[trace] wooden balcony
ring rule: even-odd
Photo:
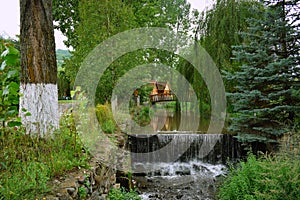
[[[176,101],[176,99],[175,95],[171,94],[157,94],[155,95],[150,95],[150,101],[153,103],[167,101]]]

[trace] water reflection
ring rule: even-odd
[[[150,120],[150,125],[153,129],[153,131],[193,131],[198,130],[196,131],[206,132],[208,128],[209,124],[209,120],[200,120],[200,116],[192,112],[181,112],[165,109],[159,108],[157,109],[153,109],[153,111],[150,115],[151,121]]]

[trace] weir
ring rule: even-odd
[[[149,199],[214,199],[216,188],[216,178],[226,174],[227,169],[226,164],[229,161],[233,162],[242,157],[241,145],[232,135],[220,134],[200,134],[189,132],[182,132],[170,131],[168,132],[159,132],[159,134],[131,134],[128,139],[131,153],[131,159],[133,178],[137,180],[139,188],[142,192],[142,197],[144,200]]]
[[[184,132],[174,133],[162,133],[158,134],[135,134],[129,136],[129,146],[132,153],[131,159],[133,163],[142,163],[165,162],[187,162],[196,160],[210,163],[211,164],[225,164],[228,159],[233,160],[240,158],[241,146],[232,135],[226,134],[196,134]]]

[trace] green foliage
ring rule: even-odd
[[[105,121],[102,125],[101,127],[104,132],[109,133],[114,133],[116,129],[116,126],[113,120],[107,120],[109,121]]]
[[[183,33],[187,34],[189,29],[189,18],[190,6],[186,0],[166,1],[160,0],[148,1],[144,0],[140,1],[127,1],[116,0],[110,1],[84,0],[80,1],[76,0],[68,0],[63,2],[59,1],[54,1],[53,6],[55,20],[59,22],[58,28],[68,37],[68,44],[74,48],[71,59],[65,62],[66,76],[70,78],[70,84],[73,86],[78,70],[82,62],[86,57],[97,45],[114,35],[133,28],[144,27],[165,27],[174,30],[178,33]],[[159,51],[151,49],[144,49],[125,55],[118,59],[111,54],[111,59],[115,60],[104,73],[99,82],[96,94],[95,102],[102,104],[111,99],[112,90],[116,84],[118,79],[127,71],[138,65],[145,63],[151,63],[155,60],[167,60],[169,66],[174,66],[174,58],[165,52],[163,53]],[[174,38],[168,38],[168,40],[174,40]],[[88,89],[83,87],[84,90],[88,91]]]
[[[209,118],[211,105],[210,95],[206,85],[202,77],[196,69],[188,62],[184,60],[179,64],[177,69],[181,74],[185,76],[185,77],[191,85],[192,84],[194,90],[196,94],[199,101],[199,108],[200,116],[202,117]],[[187,97],[191,96],[189,93],[188,85],[178,85],[179,91],[184,93],[181,95]],[[188,98],[187,101],[185,105],[181,105],[187,110],[187,105],[190,100]],[[194,109],[198,107],[193,108],[189,107],[189,110],[196,112],[198,112],[199,111]],[[198,59],[194,56],[195,58],[193,59]],[[180,80],[179,83],[181,82]]]
[[[19,73],[20,69],[19,52],[18,50],[14,48],[12,44],[6,43],[4,45],[4,41],[1,41],[1,49],[5,48],[1,55],[0,60],[1,65],[0,70],[0,79],[1,83],[0,88],[0,122],[2,122],[2,126],[4,127],[7,125],[11,127],[21,125],[20,119],[17,118],[18,112],[19,96],[20,80]]]
[[[97,118],[102,130],[106,133],[114,133],[117,129],[116,123],[115,122],[113,118],[113,116],[110,108],[111,108],[109,104],[105,104],[105,105],[98,104],[96,107],[96,110],[95,110]]]
[[[271,141],[278,138],[288,131],[294,131],[295,127],[295,121],[300,110],[299,97],[294,93],[299,89],[300,80],[296,77],[300,77],[299,58],[299,52],[300,48],[299,43],[300,37],[295,27],[300,25],[294,23],[298,20],[292,22],[288,20],[291,16],[295,7],[292,2],[285,4],[281,1],[275,1],[264,9],[266,10],[259,10],[263,17],[259,19],[249,19],[249,31],[242,34],[245,42],[241,45],[235,47],[234,56],[234,60],[241,65],[239,71],[232,73],[227,73],[226,78],[237,83],[233,92],[228,94],[233,105],[235,114],[231,118],[231,123],[229,130],[240,134],[240,138],[251,134],[253,140],[257,135],[257,140]]]
[[[86,199],[87,195],[86,187],[84,186],[80,186],[78,190],[78,193],[80,200],[82,200]]]
[[[71,47],[76,48],[78,40],[78,36],[74,30],[76,30],[79,24],[80,20],[78,8],[80,0],[66,0],[62,1],[58,0],[53,0],[53,20],[59,23],[54,27],[56,28],[62,32],[68,39],[69,40],[64,41],[64,43],[67,47]]]
[[[56,56],[58,68],[63,66],[61,65],[63,64],[65,59],[68,59],[71,55],[69,51],[67,50],[57,49],[56,52]]]
[[[299,189],[300,185],[300,163],[299,159],[293,159],[295,158],[281,155],[274,156],[266,155],[264,157],[257,159],[254,155],[250,154],[245,162],[241,162],[239,167],[236,169],[232,169],[229,176],[222,185],[219,191],[218,198],[224,200],[248,200],[252,199],[263,200],[277,200],[281,199],[288,200],[300,199],[300,193]]]
[[[125,192],[127,191],[123,188],[119,189],[115,189],[115,188],[111,190],[110,191],[108,195],[108,200],[141,200],[141,198],[135,190],[131,190],[130,192]]]
[[[232,58],[233,54],[233,45],[239,45],[243,42],[243,38],[239,33],[248,30],[248,18],[260,18],[260,15],[256,11],[263,8],[256,0],[216,0],[211,9],[206,11],[200,15],[195,17],[198,28],[198,33],[201,37],[199,42],[209,54],[219,69],[233,72],[237,70],[237,63],[233,62]],[[203,81],[195,75],[196,91],[198,96],[200,109],[201,116],[205,115],[210,117],[210,102],[208,90],[206,88]],[[236,83],[224,80],[224,83],[227,91],[231,91]],[[231,112],[231,102],[228,102],[228,111]]]
[[[255,10],[263,8],[256,1],[250,0],[217,0],[211,9],[206,12],[204,16],[204,20],[200,20],[200,26],[203,31],[202,37],[200,42],[214,60],[218,67],[223,69],[232,66],[232,46],[241,44],[243,42],[243,38],[239,34],[239,32],[246,31],[248,27],[247,19],[251,17],[260,17]]]
[[[76,167],[87,167],[88,155],[82,152],[83,147],[82,143],[74,141],[75,133],[65,126],[61,126],[61,129],[56,132],[52,138],[39,138],[25,134],[25,130],[21,127],[16,130],[11,128],[5,128],[0,130],[0,156],[0,198],[9,199],[32,199],[42,197],[42,195],[50,190],[52,186],[48,184],[48,180],[56,176],[62,175],[66,171],[74,169]]]
[[[58,91],[58,98],[61,99],[65,99],[66,97],[70,97],[70,78],[67,76],[65,66],[65,60],[69,59],[71,55],[69,51],[67,50],[63,50],[59,49],[57,50],[56,51],[56,56],[58,68],[58,75],[57,79]]]
[[[148,106],[141,106],[135,107],[135,106],[131,108],[131,115],[134,121],[141,126],[144,126],[149,125],[150,121],[151,121],[150,114],[150,107]]]

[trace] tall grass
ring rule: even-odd
[[[108,133],[114,133],[116,130],[117,132],[117,126],[113,118],[113,116],[110,105],[108,104],[103,104],[105,105],[99,104],[96,107],[96,115],[99,123],[103,132]]]
[[[238,168],[232,169],[229,176],[222,185],[219,191],[218,196],[219,199],[227,200],[235,200],[239,199],[244,200],[250,199],[273,200],[291,200],[300,199],[300,167],[299,150],[299,142],[297,148],[289,149],[290,148],[282,148],[279,154],[273,155],[263,155],[262,157],[258,158],[252,154],[250,154],[245,162],[241,162]]]
[[[87,167],[88,155],[82,151],[84,146],[77,140],[75,140],[76,134],[67,127],[62,126],[60,130],[56,131],[53,136],[46,138],[39,138],[25,134],[25,131],[21,128],[16,130],[10,128],[2,129],[0,133],[0,199],[32,199],[41,197],[45,193],[52,189],[48,182],[52,178],[63,174],[67,171],[79,167]]]

